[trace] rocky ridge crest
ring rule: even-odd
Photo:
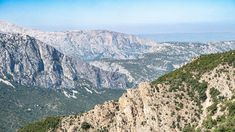
[[[126,88],[128,83],[126,76],[116,72],[110,72],[102,70],[83,61],[79,59],[75,59],[67,56],[60,52],[54,48],[36,39],[27,35],[16,34],[8,33],[0,33],[0,77],[8,79],[24,85],[31,85],[49,88],[73,88],[78,85],[80,80],[86,80],[91,83],[94,87],[101,88]]]
[[[147,131],[193,131],[197,130],[204,131],[221,130],[219,129],[230,130],[231,125],[224,127],[223,123],[235,123],[231,121],[235,116],[232,112],[234,104],[235,94],[234,96],[235,88],[235,52],[232,51],[221,54],[215,54],[203,56],[177,70],[159,78],[159,79],[151,83],[146,82],[142,83],[135,89],[128,90],[118,101],[110,101],[103,104],[95,106],[95,108],[87,112],[80,115],[73,115],[62,118],[57,128],[57,131],[63,131],[67,130],[68,132],[81,131],[107,131],[130,132],[134,131],[138,132]]]

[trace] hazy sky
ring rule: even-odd
[[[24,26],[42,29],[43,30],[54,30],[87,29],[107,29],[130,33],[147,33],[170,32],[230,32],[235,31],[235,0],[0,0],[0,19],[13,23]]]

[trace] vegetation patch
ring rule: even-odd
[[[49,130],[54,131],[55,131],[55,130],[59,124],[60,120],[60,117],[47,117],[47,118],[41,121],[36,122],[29,124],[23,128],[19,129],[19,131],[17,132],[45,132]]]
[[[69,115],[75,115],[86,111],[93,108],[97,104],[101,104],[107,100],[118,99],[126,90],[106,89],[103,93],[99,94],[94,92],[93,94],[86,91],[83,87],[79,87],[75,89],[78,93],[77,95],[77,99],[72,98],[68,98],[64,95],[62,91],[43,88],[37,87],[29,87],[21,85],[11,82],[16,88],[12,88],[12,87],[0,82],[0,103],[2,107],[0,107],[0,132],[11,132],[24,126],[31,122],[34,122],[49,116],[53,116],[58,115],[58,116]]]
[[[213,102],[218,102],[218,99],[220,94],[219,90],[215,89],[216,88],[211,88],[210,90],[210,94],[213,100]]]
[[[222,103],[225,104],[226,109],[228,110],[228,114],[220,116],[213,120],[211,116],[210,114],[207,118],[208,119],[204,121],[203,124],[202,128],[206,131],[221,132],[234,132],[235,130],[235,102],[232,100],[228,100],[230,101],[226,101]]]
[[[81,127],[81,129],[86,130],[90,129],[92,126],[92,125],[87,122],[82,122]]]
[[[235,67],[235,50],[227,52],[207,55],[203,55],[201,56],[197,59],[188,64],[187,64],[182,67],[159,78],[150,84],[156,87],[157,84],[165,84],[170,86],[169,91],[170,92],[177,92],[182,91],[187,95],[194,101],[196,102],[199,107],[199,112],[201,112],[201,103],[205,101],[207,98],[206,94],[207,86],[207,82],[204,81],[200,82],[199,81],[203,74],[210,71],[215,68],[220,64],[225,65],[229,65]],[[209,107],[208,109],[211,113],[208,118],[208,120],[204,121],[203,126],[204,129],[210,130],[215,127],[215,131],[235,131],[235,113],[235,105],[230,104],[225,107],[229,110],[229,115],[225,117],[221,117],[214,121],[211,117],[217,110],[217,105],[219,101],[223,101],[223,97],[219,97],[220,93],[217,89],[211,87],[210,94],[213,100],[214,104]],[[182,130],[185,131],[196,131],[195,127],[187,126]],[[180,110],[180,108],[178,105],[178,110]],[[219,74],[219,72],[217,76],[221,76]]]

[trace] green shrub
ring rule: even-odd
[[[208,109],[209,112],[210,110],[211,115],[214,115],[216,113],[217,109],[217,103],[214,103],[206,109]]]
[[[184,127],[182,131],[185,132],[196,132],[195,129],[195,127],[190,126],[192,125],[186,125],[188,126]]]
[[[217,124],[216,123],[210,116],[206,121],[203,122],[203,125],[206,127],[204,128],[210,129]]]
[[[87,130],[91,128],[92,127],[91,124],[90,124],[86,122],[82,122],[81,127],[83,130]]]
[[[231,116],[235,116],[235,102],[231,102],[227,104],[230,117]]]
[[[219,90],[215,89],[216,88],[211,88],[210,90],[210,94],[214,102],[217,102],[218,101],[218,97],[220,94]]]

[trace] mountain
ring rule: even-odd
[[[78,31],[54,32],[44,32],[36,30],[23,28],[6,22],[0,21],[0,31],[4,32],[17,33],[25,34],[33,37],[54,47],[66,55],[71,56],[76,58],[78,57],[84,60],[91,60],[103,58],[127,59],[134,58],[140,54],[148,51],[152,46],[150,46],[156,43],[156,42],[148,40],[144,40],[137,37],[133,35],[129,35],[121,33],[104,30]]]
[[[131,86],[126,76],[117,72],[111,72],[102,70],[83,61],[78,58],[75,59],[65,55],[54,48],[30,36],[26,35],[11,33],[0,33],[0,105],[1,103],[0,112],[1,119],[0,120],[0,131],[8,132],[12,132],[28,123],[48,116],[57,115],[65,115],[78,113],[89,110],[97,104],[102,103],[107,100],[119,98],[124,89]]]
[[[58,115],[58,116],[78,113],[89,110],[95,105],[111,99],[117,99],[123,91],[117,89],[125,89],[139,83],[139,82],[149,80],[151,81],[163,75],[183,66],[188,62],[195,59],[202,54],[223,52],[235,49],[235,41],[227,41],[204,43],[180,42],[158,42],[142,39],[135,36],[106,30],[77,31],[55,32],[45,32],[37,30],[24,28],[8,23],[0,21],[0,28],[0,92],[1,110],[0,131],[13,131],[30,121],[34,121],[47,116]],[[142,98],[149,99],[145,93],[141,93],[142,88],[132,91],[130,96],[127,92],[128,99],[141,102]],[[102,116],[97,117],[97,113],[92,115],[88,112],[87,116],[92,117],[93,121],[87,120],[87,123],[84,122],[87,127],[91,125],[97,127],[92,123],[99,123],[102,128],[112,129],[95,120],[97,118],[103,120]],[[53,126],[59,122],[66,125],[61,129],[73,128],[64,122],[65,117],[61,122],[60,117],[50,117],[44,120],[50,124],[51,120]],[[98,105],[98,112],[106,115],[105,111],[113,112],[113,109],[105,106],[106,104],[110,106],[114,105],[119,107],[119,101],[112,104],[112,100],[111,103],[105,103],[103,110],[103,105]],[[117,119],[127,120],[124,117],[129,108],[121,110],[124,115],[114,110],[116,114],[121,117]],[[136,101],[134,104],[130,104],[131,108],[141,114],[139,110],[145,111],[142,107],[135,110]],[[149,87],[150,84],[146,83],[138,87]],[[39,126],[48,125],[43,120]],[[134,121],[133,125],[128,125],[132,127],[140,121]],[[185,126],[180,124],[177,129]],[[162,99],[153,99],[156,102]],[[75,125],[79,130],[80,125]],[[110,116],[114,121],[118,120]],[[144,114],[145,117],[151,118]],[[100,112],[100,108],[104,113]],[[144,118],[140,115],[140,119]],[[160,93],[159,98],[162,98]],[[36,97],[36,100],[31,99]],[[58,121],[57,123],[52,121]]]
[[[183,65],[188,62],[192,59],[202,54],[207,54],[212,53],[223,52],[235,49],[235,41],[230,41],[210,42],[206,43],[184,42],[158,42],[150,40],[143,39],[135,36],[111,31],[103,30],[93,30],[87,31],[87,30],[59,32],[45,32],[37,30],[25,28],[20,27],[6,22],[0,21],[0,31],[4,32],[19,33],[28,35],[33,37],[45,43],[50,45],[66,55],[76,59],[79,58],[94,66],[106,71],[115,72],[126,75],[129,81],[134,83],[132,84],[137,84],[142,81],[151,81],[162,75],[163,75]]]
[[[235,40],[234,35],[235,37],[235,33],[233,32],[198,32],[184,33],[180,32],[182,33],[177,32],[179,33],[166,33],[148,34],[141,34],[137,36],[144,38],[158,41],[163,42],[176,41],[193,42],[205,42],[218,41]]]
[[[21,127],[31,122],[35,122],[37,120],[44,118],[48,116],[58,116],[74,114],[80,113],[91,109],[97,104],[103,103],[105,101],[119,98],[124,91],[119,89],[106,89],[98,93],[85,84],[81,86],[73,88],[73,90],[64,89],[54,90],[41,87],[33,86],[27,86],[5,80],[0,78],[0,105],[1,103],[0,112],[0,117],[1,115],[0,122],[0,132],[14,132]],[[89,88],[91,90],[88,92]]]
[[[235,92],[235,50],[227,52],[207,55],[203,55],[193,60],[189,63],[174,71],[169,73],[150,83],[146,82],[141,84],[135,89],[130,89],[120,97],[118,101],[109,101],[101,105],[97,105],[91,110],[82,114],[62,117],[52,118],[48,118],[37,123],[30,124],[19,131],[31,131],[37,129],[43,129],[47,131],[55,130],[58,131],[141,131],[185,131],[189,132],[196,131],[234,131],[235,113],[234,109],[235,105],[234,101],[235,97],[234,90]]]
[[[23,85],[34,86],[38,86],[46,88],[50,88],[59,89],[64,88],[71,89],[77,86],[81,83],[88,82],[98,89],[103,88],[125,88],[129,86],[128,81],[125,75],[115,72],[109,72],[102,70],[83,61],[77,58],[75,59],[67,56],[60,52],[54,48],[36,39],[27,35],[16,34],[6,33],[0,33],[0,77],[16,82]]]
[[[177,42],[159,43],[161,49],[157,50],[153,52],[145,53],[141,54],[138,58],[121,60],[119,59],[102,59],[89,62],[90,64],[105,70],[110,71],[117,71],[123,74],[127,75],[130,81],[134,82],[137,84],[143,81],[152,81],[161,76],[176,69],[189,62],[193,59],[201,55],[202,54],[206,54],[223,52],[235,49],[235,41],[223,41],[219,42],[202,43],[190,42]]]

